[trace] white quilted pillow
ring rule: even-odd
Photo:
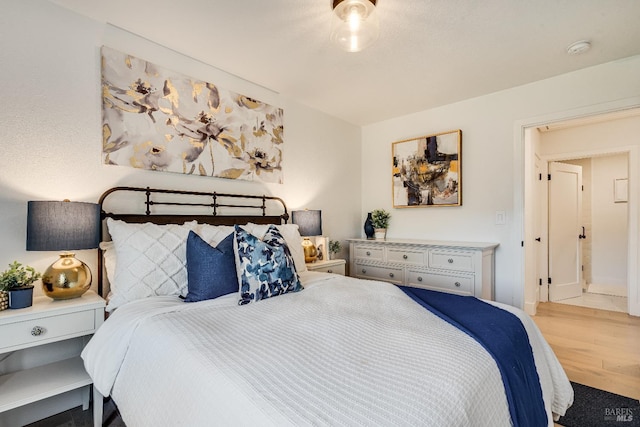
[[[117,257],[115,276],[111,284],[111,297],[106,308],[109,312],[127,302],[156,295],[187,295],[186,244],[189,231],[196,227],[196,221],[182,225],[132,224],[108,218],[107,223],[112,240],[114,244]]]
[[[221,225],[217,226],[206,224],[198,223],[193,230],[197,234],[206,242],[213,247],[215,247],[230,234],[234,233],[234,227]]]
[[[106,273],[106,277],[103,277],[103,285],[109,284],[115,279],[116,261],[117,257],[114,245],[112,241],[104,241],[99,244],[102,251],[103,261],[104,268]]]
[[[294,224],[281,224],[276,226],[284,238],[294,260],[296,271],[299,273],[307,271],[302,244],[302,239],[299,233],[298,225]],[[269,225],[256,224],[251,223],[241,226],[248,232],[261,239],[267,232]]]

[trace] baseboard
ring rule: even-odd
[[[524,310],[528,315],[533,316],[535,315],[537,311],[537,307],[538,303],[537,301],[533,302],[525,302],[524,306]]]
[[[588,285],[587,292],[591,293],[609,295],[627,297],[627,285],[622,286],[614,285],[602,285],[593,283]]]

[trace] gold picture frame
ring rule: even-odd
[[[453,130],[400,141],[392,143],[392,181],[393,203],[394,208],[462,206],[462,193],[461,154],[462,130]]]

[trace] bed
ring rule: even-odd
[[[100,252],[99,291],[109,297],[108,308],[110,315],[81,354],[94,383],[95,397],[112,396],[127,426],[193,426],[224,425],[243,426],[356,425],[405,426],[474,426],[549,425],[572,404],[573,390],[560,364],[532,320],[522,311],[503,304],[412,289],[404,289],[391,284],[306,270],[296,225],[289,224],[286,205],[278,198],[121,187],[107,191],[100,199],[108,229]],[[115,214],[104,211],[105,199],[119,193],[141,194],[146,200],[122,205],[144,207],[144,214]],[[153,214],[154,209],[195,209],[213,210],[209,214]],[[467,314],[485,312],[511,318],[509,328],[491,319]],[[516,337],[492,344],[493,337],[511,328],[519,331]],[[206,198],[206,202],[176,202],[181,197]],[[449,310],[458,305],[464,307],[461,318]],[[244,209],[259,210],[254,216],[236,213]],[[258,201],[258,205],[238,203],[234,200]],[[529,354],[521,357],[515,341]],[[275,203],[278,214],[266,215]],[[168,201],[158,202],[158,196],[168,196]]]

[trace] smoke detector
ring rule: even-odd
[[[584,53],[590,49],[591,47],[591,42],[587,40],[580,40],[582,41],[577,41],[573,43],[567,47],[567,53],[570,55],[578,55]]]

